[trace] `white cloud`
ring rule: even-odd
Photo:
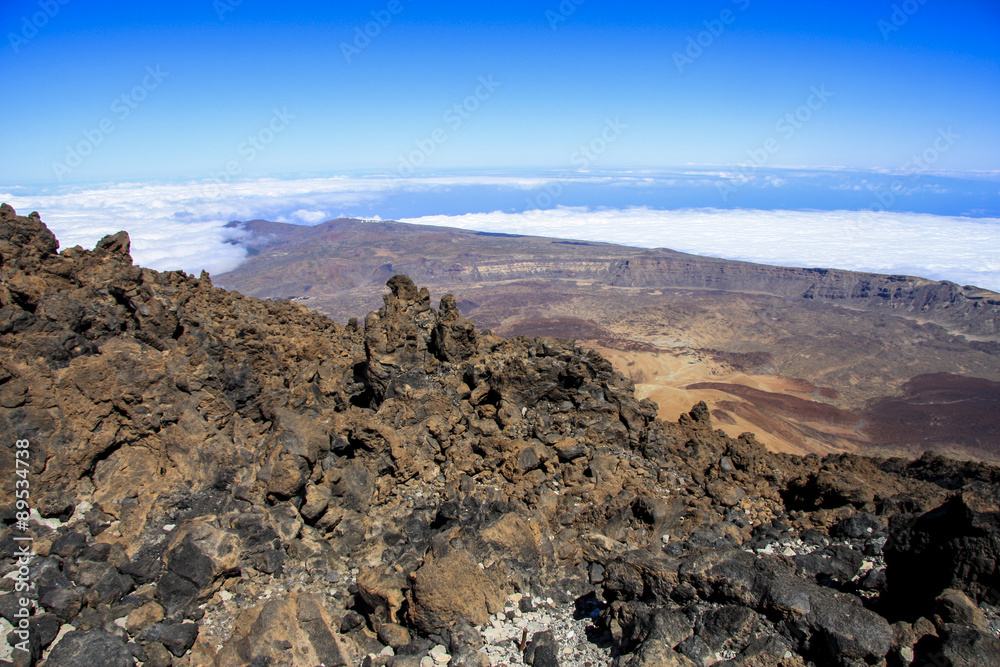
[[[553,179],[503,176],[463,176],[410,178],[378,177],[363,178],[337,177],[279,180],[268,179],[224,184],[212,182],[160,184],[129,183],[89,188],[76,188],[50,194],[28,194],[0,192],[0,200],[9,203],[23,215],[37,209],[64,249],[77,244],[91,249],[101,237],[126,229],[132,240],[132,256],[137,263],[159,270],[182,269],[196,274],[203,269],[215,274],[231,270],[245,260],[245,250],[235,243],[234,230],[224,228],[229,221],[257,219],[313,224],[332,218],[327,211],[345,211],[399,194],[465,186],[492,186],[528,189],[541,187]]]
[[[974,285],[1000,291],[1000,218],[969,218],[893,212],[874,214],[849,211],[781,211],[704,209],[667,211],[642,208],[596,210],[563,207],[554,209],[513,214],[499,212],[453,216],[432,216],[403,220],[412,223],[458,227],[466,229],[573,238],[652,248],[663,247],[691,253],[777,265],[836,268],[883,273],[899,273]]]
[[[481,230],[573,238],[647,247],[666,247],[686,252],[781,265],[831,267],[888,273],[906,273],[1000,290],[1000,219],[955,217],[896,212],[720,210],[716,209],[661,210],[648,208],[598,209],[562,207],[543,211],[478,213],[456,216],[427,216],[406,221]],[[554,176],[442,176],[413,178],[375,177],[362,178],[340,177],[286,180],[266,179],[239,183],[123,184],[42,194],[0,193],[0,201],[8,202],[23,214],[37,209],[65,248],[76,244],[91,248],[102,236],[126,229],[131,235],[135,262],[153,268],[222,273],[238,266],[246,257],[237,230],[224,227],[231,220],[263,219],[314,224],[343,213],[371,217],[381,203],[410,193],[440,193],[443,203],[452,191],[465,186],[488,186],[536,192],[559,179]],[[606,184],[646,186],[649,174],[633,174],[571,176],[572,182],[592,184],[598,194]],[[679,171],[657,177],[662,185],[665,176],[679,177],[686,183],[703,178],[710,188],[714,172]],[[851,183],[866,182],[851,176]]]
[[[317,224],[331,218],[325,211],[319,210],[312,210],[314,211],[300,209],[291,214],[293,218],[303,223],[310,224]]]

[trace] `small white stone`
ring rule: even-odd
[[[390,646],[386,646],[380,653],[379,655],[389,657],[394,656],[394,649]]]
[[[426,656],[421,659],[420,663],[420,667],[434,667],[435,663],[433,659],[428,656]]]
[[[166,532],[170,532],[176,528],[176,524],[165,524],[163,527],[163,531]]]
[[[447,649],[442,645],[437,645],[429,651],[430,656],[437,665],[446,665],[451,661],[451,656],[447,653]]]

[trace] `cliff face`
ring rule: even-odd
[[[6,204],[0,210],[0,512],[0,574],[16,576],[21,537],[33,538],[27,593],[0,585],[0,616],[14,624],[20,597],[30,599],[29,639],[16,664],[77,665],[415,665],[426,659],[455,664],[580,664],[595,657],[620,665],[689,664],[848,665],[940,655],[1000,658],[990,607],[1000,583],[990,559],[1000,552],[1000,470],[929,457],[913,462],[844,456],[796,458],[768,453],[749,433],[736,440],[715,429],[703,403],[674,423],[659,422],[654,404],[634,399],[633,385],[600,356],[562,340],[503,339],[477,330],[447,294],[434,309],[428,292],[403,275],[390,279],[382,308],[346,328],[290,302],[265,302],[213,287],[209,277],[155,272],[132,265],[127,233],[106,237],[92,250],[63,250],[37,217],[20,217]],[[22,524],[14,493],[21,450],[28,451],[31,517]],[[941,523],[915,517],[936,507],[959,518],[940,538]],[[940,574],[930,582],[910,575],[924,565]],[[591,626],[569,634],[558,618]]]
[[[310,228],[262,222],[234,223],[254,235],[247,244],[253,254],[246,264],[221,278],[224,284],[259,297],[326,296],[371,285],[379,286],[395,273],[406,273],[418,282],[457,287],[466,283],[520,280],[584,280],[607,286],[692,288],[773,295],[795,301],[817,301],[931,321],[963,333],[994,337],[1000,335],[1000,295],[986,290],[907,276],[873,274],[830,269],[786,268],[697,256],[669,251],[511,235],[497,235],[392,222],[376,223],[340,219]]]
[[[663,258],[643,257],[616,262],[606,280],[611,285],[662,287],[694,287],[732,291],[760,292],[793,299],[822,300],[868,310],[889,312],[893,314],[936,322],[969,334],[991,336],[1000,333],[1000,295],[980,288],[899,275],[885,275],[827,269],[783,268],[746,263],[667,256]]]

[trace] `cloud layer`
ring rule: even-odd
[[[457,216],[427,216],[404,221],[413,223],[607,242],[642,247],[663,247],[691,253],[777,265],[834,268],[885,273],[898,273],[974,285],[1000,291],[1000,218],[970,218],[894,212],[721,210],[709,209],[664,211],[641,208],[598,210],[565,207],[517,214],[494,213]]]
[[[584,239],[647,247],[665,247],[687,252],[780,265],[841,268],[887,273],[903,273],[1000,290],[1000,219],[891,211],[876,213],[841,210],[811,211],[650,207],[628,206],[629,196],[606,207],[557,206],[543,210],[522,210],[533,205],[546,206],[544,193],[567,191],[548,200],[555,205],[571,196],[570,188],[592,193],[599,203],[604,193],[635,189],[649,177],[586,175],[565,179],[503,175],[446,177],[269,179],[238,183],[124,184],[51,193],[0,192],[0,200],[10,202],[22,215],[37,209],[64,246],[92,247],[103,236],[124,229],[131,234],[135,262],[152,268],[221,273],[236,267],[246,258],[239,231],[224,226],[232,220],[262,219],[310,225],[337,217],[390,218],[410,214],[404,221],[479,230]],[[504,200],[503,211],[464,213],[485,207]],[[685,177],[711,179],[702,172],[691,172]],[[427,211],[465,214],[420,215]]]
[[[182,269],[196,274],[203,269],[215,274],[232,270],[245,259],[245,250],[239,243],[239,232],[224,227],[229,221],[259,219],[300,224],[316,224],[339,216],[377,217],[378,204],[397,197],[446,192],[452,188],[492,187],[520,190],[542,187],[550,178],[469,176],[405,178],[380,177],[362,178],[337,177],[281,180],[273,179],[228,183],[121,184],[89,188],[77,188],[49,194],[23,193],[19,187],[0,193],[0,200],[9,203],[22,215],[36,209],[64,247],[79,245],[90,248],[102,237],[126,229],[132,240],[132,255],[137,263],[159,270]]]

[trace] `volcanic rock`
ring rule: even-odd
[[[890,529],[890,539],[885,548],[889,599],[903,613],[929,616],[933,611],[934,600],[946,589],[958,589],[979,602],[1000,591],[1000,573],[996,565],[1000,560],[1000,512],[977,512],[970,507],[962,496],[955,496],[944,504],[922,515],[898,515],[893,518]]]
[[[215,288],[208,277],[134,267],[125,233],[103,239],[94,250],[63,249],[39,220],[0,211],[0,470],[9,487],[0,503],[0,592],[14,593],[19,515],[12,484],[20,469],[30,476],[34,512],[26,523],[40,551],[29,567],[36,626],[70,625],[52,644],[47,665],[151,664],[238,666],[252,665],[473,664],[533,646],[530,663],[567,665],[565,628],[552,627],[560,604],[592,625],[576,639],[604,647],[618,665],[874,665],[892,656],[941,654],[958,664],[972,655],[992,656],[1000,474],[993,467],[929,457],[914,461],[845,455],[799,457],[770,453],[749,433],[735,439],[716,429],[704,403],[669,424],[605,358],[566,339],[502,338],[471,327],[448,296],[434,309],[429,293],[404,276],[392,277],[383,306],[359,326],[344,327],[288,301],[260,301]],[[18,610],[8,596],[0,598],[0,614],[10,620]],[[877,580],[888,575],[889,592],[881,596]],[[923,620],[902,618],[910,603]]]
[[[98,665],[109,667],[133,667],[135,662],[127,646],[119,639],[101,630],[88,632],[70,632],[52,649],[45,663],[57,667],[91,667]]]
[[[218,667],[242,667],[249,664],[265,664],[277,666],[288,666],[324,664],[330,667],[340,667],[357,664],[356,649],[334,629],[333,620],[320,602],[311,596],[293,593],[283,600],[274,600],[245,611],[238,617],[231,637],[219,653],[217,660]]]

